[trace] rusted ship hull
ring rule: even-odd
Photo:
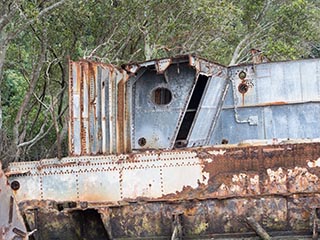
[[[186,149],[169,151],[152,151],[129,155],[62,159],[59,163],[49,162],[55,160],[44,160],[39,162],[11,165],[10,183],[18,181],[21,187],[14,192],[29,229],[39,229],[35,239],[77,239],[81,236],[85,239],[170,239],[175,231],[180,238],[187,239],[245,237],[257,235],[246,221],[248,217],[253,218],[272,236],[292,234],[312,236],[312,230],[318,218],[316,213],[320,205],[320,143],[310,141],[293,143],[285,142],[274,144],[235,145]],[[63,192],[56,189],[64,183],[71,187],[62,186]],[[50,181],[55,183],[55,191],[52,191]],[[115,182],[110,183],[110,175],[114,176]],[[100,185],[109,181],[110,186]],[[170,173],[170,169],[174,169],[175,174]],[[104,191],[112,187],[112,191]],[[130,198],[125,196],[137,196]]]
[[[69,63],[69,157],[61,159],[45,159],[40,161],[11,163],[7,175],[29,232],[36,230],[32,237],[36,240],[49,239],[196,239],[260,237],[270,240],[270,235],[282,238],[295,235],[317,238],[320,201],[320,139],[319,123],[320,105],[320,59],[242,65],[227,67],[195,56],[188,55],[125,65],[121,68],[109,64],[97,63],[84,60]],[[291,141],[287,139],[308,139]]]

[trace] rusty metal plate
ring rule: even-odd
[[[0,240],[8,240],[19,239],[24,240],[28,239],[28,234],[21,215],[20,214],[13,192],[2,169],[1,162],[0,163]],[[18,191],[20,187],[15,181],[11,182],[11,186]]]
[[[137,197],[157,198],[175,191],[181,191],[185,186],[189,185],[196,187],[199,183],[203,183],[203,174],[199,159],[195,157],[193,152],[183,152],[173,153],[167,152],[163,154],[159,153],[114,156],[108,157],[94,157],[66,158],[58,162],[54,159],[40,162],[34,162],[26,166],[22,165],[29,173],[21,174],[17,174],[21,169],[19,164],[11,164],[10,171],[15,172],[11,176],[11,181],[17,181],[21,184],[21,188],[16,192],[16,196],[19,201],[34,199],[54,199],[58,201],[75,201],[79,200],[88,201],[103,201],[110,202],[119,201],[128,198],[133,199]],[[171,182],[176,182],[173,187]]]
[[[69,103],[70,107],[69,138],[69,149],[70,155],[104,154],[119,153],[126,151],[123,147],[122,143],[128,136],[122,135],[126,133],[125,129],[127,124],[123,116],[126,106],[124,101],[118,100],[126,98],[120,94],[125,86],[124,83],[128,77],[125,71],[118,68],[112,65],[82,60],[82,61],[69,63],[70,72],[69,81]]]
[[[48,226],[45,219],[49,219],[58,226],[63,215],[65,223],[76,224],[74,218],[69,214],[75,211],[84,211],[88,209],[96,209],[102,217],[105,227],[114,239],[128,238],[135,239],[142,237],[153,239],[158,237],[167,238],[172,234],[172,218],[177,214],[183,218],[184,237],[209,239],[213,236],[219,238],[254,236],[250,227],[243,222],[246,216],[250,216],[262,225],[267,231],[277,235],[297,233],[301,234],[306,233],[310,235],[310,225],[315,217],[314,210],[320,208],[320,140],[286,141],[278,139],[267,141],[248,141],[239,145],[208,147],[169,151],[149,151],[126,155],[115,155],[95,157],[91,156],[85,157],[65,158],[60,161],[52,159],[29,163],[12,163],[9,170],[10,182],[18,181],[22,186],[14,192],[24,212],[31,208],[39,209],[39,213],[48,234],[57,231],[61,234],[65,234],[65,228],[55,228]],[[36,176],[42,179],[40,185],[29,186],[26,192],[23,183]],[[67,206],[65,210],[55,209],[57,205]],[[41,197],[36,193],[41,190]],[[52,191],[56,187],[56,193]],[[74,231],[70,228],[70,234]]]
[[[253,146],[217,148],[211,147],[198,149],[193,148],[182,151],[152,151],[148,153],[133,154],[129,155],[69,158],[65,158],[59,161],[53,159],[40,162],[29,163],[25,165],[17,163],[10,165],[10,182],[17,181],[21,184],[20,189],[16,191],[15,195],[18,201],[37,199],[54,199],[58,201],[90,201],[113,202],[136,198],[153,199],[161,199],[210,198],[226,198],[232,196],[255,196],[275,194],[313,193],[320,191],[319,169],[320,145],[309,141],[305,143],[283,143],[276,145],[261,145]],[[28,173],[18,174],[20,170]]]
[[[208,76],[212,81],[202,101],[205,105],[201,106],[194,122],[194,129],[191,134],[189,146],[198,145],[207,145],[220,111],[227,82],[226,67],[194,56],[185,55],[180,57],[148,61],[143,63],[127,65],[124,70],[112,65],[82,60],[77,62],[70,61],[69,88],[70,117],[69,128],[69,155],[76,156],[123,153],[127,153],[134,149],[172,149],[176,141],[178,131],[187,112],[188,101],[195,85],[197,74]],[[204,121],[204,115],[210,118]],[[157,89],[164,90],[156,93]]]

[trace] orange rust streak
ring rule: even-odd
[[[258,106],[269,106],[284,105],[289,103],[282,101],[277,101],[275,102],[270,102],[264,103]]]
[[[203,172],[209,174],[209,180],[207,185],[201,184],[195,189],[190,187],[186,187],[180,192],[169,194],[158,199],[164,200],[167,199],[198,199],[261,196],[276,194],[288,195],[296,193],[309,192],[318,193],[320,190],[317,183],[314,179],[320,178],[320,169],[314,168],[309,168],[307,163],[312,159],[318,159],[320,155],[320,147],[319,143],[306,143],[301,144],[289,144],[269,146],[251,146],[228,148],[203,148],[196,153],[202,162],[203,168]],[[218,152],[220,150],[227,150],[222,154],[213,155],[208,152],[213,149]],[[313,181],[312,183],[306,184],[307,181]]]
[[[85,148],[83,147],[85,143],[84,141],[85,137],[84,131],[83,114],[84,107],[83,106],[83,90],[84,72],[84,67],[82,63],[80,66],[81,70],[81,74],[79,79],[77,81],[77,90],[79,84],[80,100],[80,133],[81,151],[81,155],[84,155],[85,153],[83,149]]]
[[[257,104],[250,104],[239,106],[242,107],[257,107],[272,106],[278,106],[290,104],[290,102],[281,101],[278,101],[274,102],[269,102]]]

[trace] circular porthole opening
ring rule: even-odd
[[[152,93],[152,100],[155,104],[160,105],[166,105],[170,103],[172,99],[172,94],[170,90],[166,88],[162,87],[160,87],[155,89],[154,89]]]
[[[238,86],[238,91],[242,94],[244,94],[248,91],[249,87],[246,83],[240,83]]]
[[[243,80],[246,78],[246,72],[242,71],[241,71],[238,76],[239,76],[240,79]]]

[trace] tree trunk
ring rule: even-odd
[[[2,85],[3,75],[3,71],[5,58],[6,54],[7,46],[8,45],[5,40],[0,39],[0,86]],[[2,100],[1,95],[2,97],[1,86],[0,88],[0,132],[2,129],[2,125],[3,121],[2,114]],[[3,33],[1,33],[0,37],[3,37]]]
[[[17,113],[15,120],[15,123],[13,129],[14,138],[14,142],[17,148],[16,156],[15,157],[15,162],[19,159],[21,151],[19,151],[19,144],[25,140],[21,139],[19,129],[21,124],[21,120],[32,97],[36,87],[45,59],[45,56],[47,48],[47,44],[46,39],[42,42],[41,50],[37,62],[32,71],[29,87],[28,91],[26,93]]]

